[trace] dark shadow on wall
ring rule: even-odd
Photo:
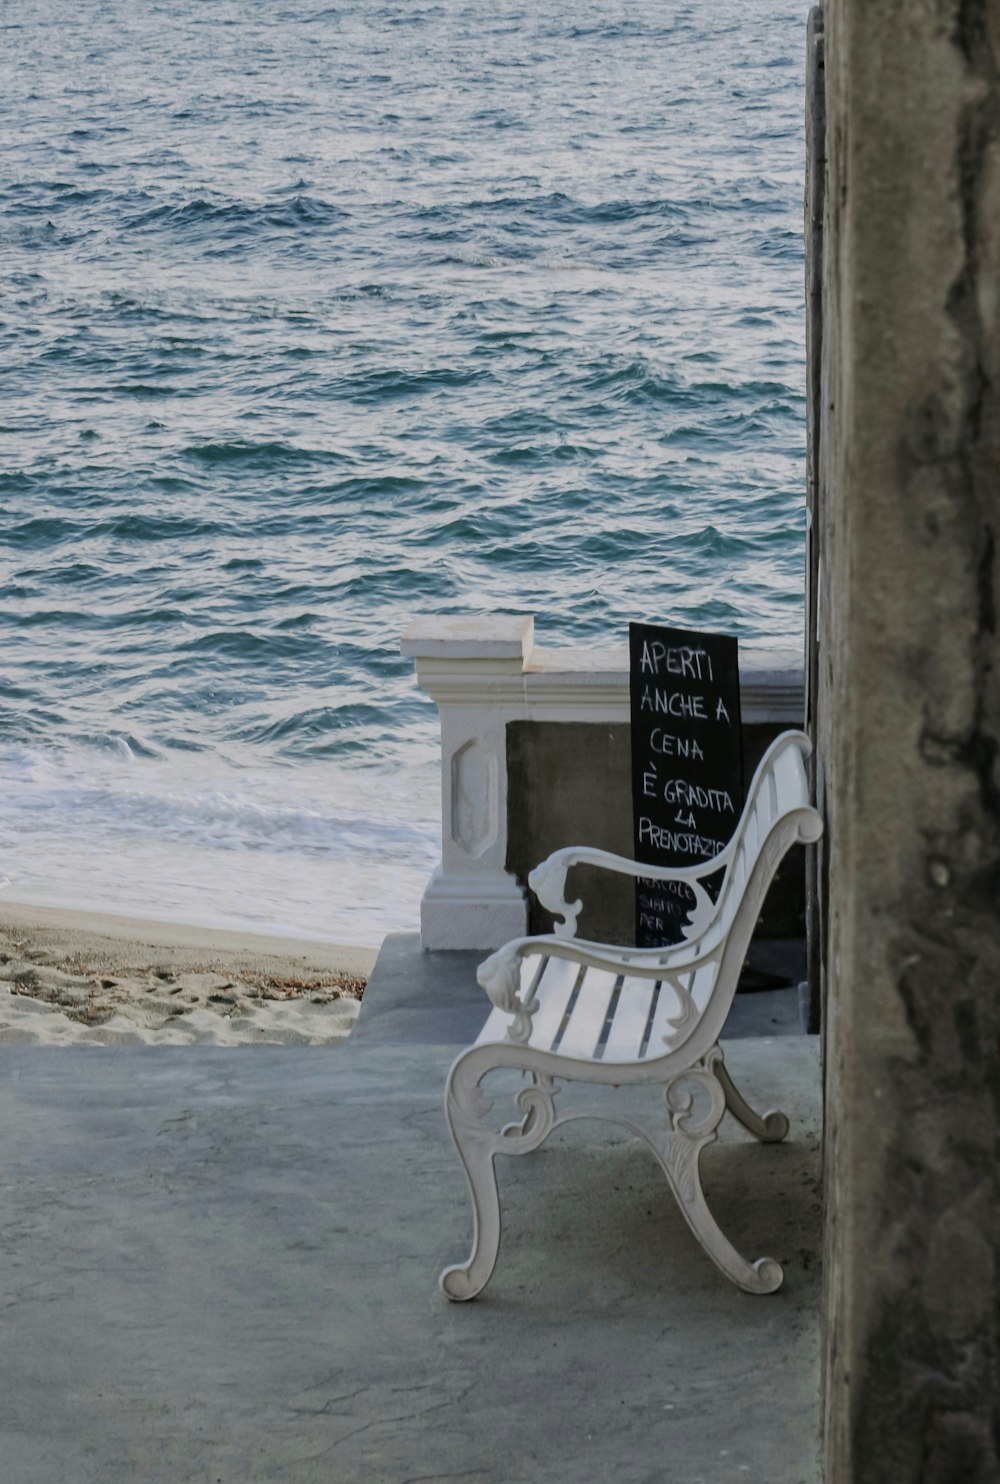
[[[630,745],[632,729],[626,724],[515,721],[507,726],[508,814],[508,847],[506,867],[525,887],[530,870],[555,850],[570,845],[589,845],[632,858],[633,852]],[[570,872],[567,885],[571,900],[580,896],[585,904],[578,925],[578,937],[621,944],[634,942],[635,895],[632,879],[581,865]],[[804,934],[805,888],[803,852],[796,850],[784,859],[765,902],[754,937],[761,939],[801,939]],[[783,723],[744,724],[744,783],[748,784],[766,748],[788,725]],[[554,920],[529,891],[529,933],[550,933]]]

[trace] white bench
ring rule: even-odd
[[[729,1076],[718,1042],[766,891],[782,858],[795,842],[814,842],[822,832],[821,816],[811,807],[805,763],[811,746],[805,734],[788,731],[773,743],[757,768],[737,830],[722,854],[700,865],[681,869],[655,868],[584,846],[559,850],[533,872],[528,881],[544,906],[561,920],[553,935],[515,939],[482,963],[477,976],[494,1006],[476,1042],[456,1059],[447,1078],[446,1115],[468,1178],[474,1213],[473,1249],[468,1262],[446,1268],[439,1283],[450,1300],[473,1299],[489,1281],[498,1253],[501,1225],[494,1161],[497,1154],[531,1153],[560,1124],[582,1117],[612,1118],[648,1140],[692,1231],[721,1271],[747,1292],[771,1293],[780,1286],[784,1272],[772,1257],[749,1262],[734,1249],[708,1211],[697,1168],[701,1150],[713,1140],[726,1107],[760,1141],[778,1141],[788,1132],[788,1119],[777,1110],[759,1114],[746,1103]],[[634,876],[687,883],[696,897],[681,945],[641,951],[573,939],[581,903],[564,901],[568,868],[580,862]],[[563,1080],[611,1085],[660,1084],[665,1090],[666,1115],[661,1126],[650,1127],[603,1108],[556,1110],[556,1098]],[[479,1084],[498,1068],[518,1068],[531,1079],[516,1097],[520,1118],[498,1130],[489,1117],[491,1105]],[[702,884],[705,877],[724,870],[723,884],[715,902]]]

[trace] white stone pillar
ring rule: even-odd
[[[458,618],[424,617],[413,622],[401,640],[401,653],[415,661],[418,683],[438,705],[441,719],[442,771],[442,860],[429,881],[421,903],[421,942],[426,949],[492,949],[527,931],[528,913],[523,890],[505,868],[507,849],[507,792],[506,721],[525,715],[524,667],[533,647],[533,618],[471,615]]]

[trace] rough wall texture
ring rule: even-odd
[[[805,288],[807,457],[806,481],[807,487],[805,696],[806,728],[815,739],[819,728],[819,651],[815,640],[820,593],[819,580],[819,538],[822,522],[823,499],[821,463],[823,418],[823,227],[825,211],[826,169],[825,62],[822,7],[815,5],[808,16],[806,42],[804,235],[806,268]],[[825,989],[825,919],[827,843],[823,837],[806,855],[805,873],[808,981],[809,991],[808,1028],[813,1034],[821,1030]],[[811,779],[814,802],[822,812],[825,807],[825,758],[822,751],[814,748],[811,761]]]
[[[826,1066],[827,1283],[826,1450],[828,1484],[984,1484],[1000,1480],[1000,1292],[998,1288],[1000,1072],[1000,684],[996,542],[1000,520],[1000,6],[996,0],[826,0],[825,31],[828,172],[824,257],[823,515],[820,536],[819,742],[825,760],[830,878]]]

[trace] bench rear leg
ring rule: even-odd
[[[705,1252],[726,1276],[744,1291],[757,1294],[776,1292],[783,1280],[783,1270],[776,1260],[765,1256],[751,1263],[733,1247],[718,1225],[708,1207],[701,1184],[699,1162],[701,1150],[716,1139],[716,1130],[726,1107],[724,1087],[719,1076],[721,1053],[715,1047],[700,1065],[682,1073],[666,1085],[665,1094],[670,1117],[670,1128],[657,1134],[647,1132],[646,1136],[662,1167],[686,1221]],[[693,1095],[685,1087],[700,1087],[708,1096],[708,1111],[695,1112]]]
[[[761,1142],[778,1142],[785,1138],[789,1129],[789,1121],[784,1113],[775,1109],[767,1110],[761,1115],[749,1105],[733,1082],[723,1060],[720,1047],[720,1057],[713,1070],[723,1089],[727,1107],[736,1119]]]

